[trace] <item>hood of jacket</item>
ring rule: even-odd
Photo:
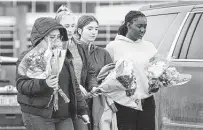
[[[135,43],[136,42],[138,43],[143,40],[141,39],[137,39],[139,40],[134,41],[126,37],[121,35],[117,35],[115,39],[115,41],[127,42],[131,43]]]
[[[62,41],[67,41],[68,39],[67,32],[65,28],[59,23],[54,19],[50,17],[40,17],[42,18],[38,18],[35,22],[32,29],[30,39],[31,37],[31,42],[33,46],[35,46],[47,35],[52,31],[56,29],[59,29],[60,33],[60,35],[62,35],[63,36]]]

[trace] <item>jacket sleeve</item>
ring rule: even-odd
[[[93,87],[98,87],[96,75],[96,73],[92,63],[89,59],[88,62],[88,69],[86,81],[87,85],[86,84],[87,87],[86,88],[88,92],[92,90]]]
[[[22,57],[22,54],[21,56],[17,62],[16,71],[16,86],[19,93],[30,96],[33,95],[41,94],[42,93],[46,91],[46,89],[48,89],[49,88],[45,81],[45,79],[33,79],[26,76],[21,76],[23,75],[18,74],[18,67],[21,61]]]
[[[41,93],[45,92],[45,90],[49,88],[46,83],[44,79],[34,79],[28,78],[24,76],[18,76],[17,80],[16,85],[18,92],[22,94],[31,96],[34,95],[43,94]]]
[[[77,114],[80,115],[87,115],[88,113],[88,106],[86,102],[84,96],[83,98],[82,93],[79,87],[79,85],[75,76],[75,80],[76,92],[77,106]]]

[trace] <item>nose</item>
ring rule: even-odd
[[[71,29],[69,28],[65,29],[68,31],[66,32],[71,32]]]
[[[141,27],[140,30],[141,33],[144,33],[146,29],[144,28],[146,27]]]
[[[94,35],[96,35],[98,31],[97,30],[93,30],[92,33]]]

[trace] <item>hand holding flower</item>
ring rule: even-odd
[[[46,82],[49,87],[54,89],[54,90],[58,89],[58,77],[55,75],[50,75],[46,80]]]

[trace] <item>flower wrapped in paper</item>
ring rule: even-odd
[[[18,73],[21,75],[26,76],[30,78],[41,79],[45,79],[49,76],[51,75],[55,75],[59,76],[59,74],[62,68],[64,60],[65,60],[65,50],[62,50],[62,48],[55,45],[53,45],[49,42],[47,42],[44,40],[42,40],[38,45],[33,48],[24,56],[19,65],[18,69]],[[49,106],[52,101],[54,102],[54,109],[55,111],[58,110],[58,94],[63,98],[66,103],[70,102],[69,98],[68,98],[60,87],[60,85],[56,91],[55,89],[48,104]]]
[[[147,65],[149,66],[144,66],[144,65],[134,61],[130,59],[122,59],[116,62],[115,67],[115,68],[111,70],[102,83],[99,87],[100,92],[104,95],[112,99],[116,102],[122,105],[133,108],[138,110],[142,110],[141,101],[141,99],[144,99],[150,96],[154,93],[158,91],[157,90],[161,88],[175,86],[187,83],[191,79],[191,75],[187,74],[181,74],[177,71],[175,67],[170,66],[168,61],[164,59],[160,58],[156,58]],[[104,73],[103,70],[107,70],[109,69],[104,68],[109,66],[105,66],[101,71],[100,74]]]
[[[124,61],[122,62],[117,66],[115,70],[116,72],[116,78],[123,86],[124,88],[125,86],[126,91],[125,89],[126,93],[126,96],[132,96],[134,94],[136,87],[136,78],[134,74],[135,73],[133,68],[133,64],[132,61],[126,62]]]
[[[51,64],[48,62],[51,60],[52,54],[51,49],[50,51],[49,47],[45,41],[43,39],[43,41],[27,53],[23,58],[20,63],[18,68],[18,72],[20,75],[24,75],[30,78],[42,79],[46,79],[49,75],[51,71]]]
[[[113,66],[113,64],[110,65],[112,66],[107,65],[102,68],[98,76],[99,77],[105,77],[105,78],[99,87],[100,88],[98,88],[101,93],[114,101],[120,104],[134,109],[141,110],[142,110],[141,101],[140,99],[139,101],[137,97],[136,99],[132,96],[135,95],[136,91],[140,91],[139,86],[136,84],[140,82],[140,80],[143,80],[142,77],[137,78],[140,72],[140,67],[134,68],[134,64],[132,61],[128,60],[120,60],[115,64],[114,64],[115,67],[111,67]],[[108,67],[112,68],[113,69],[108,69]],[[107,70],[109,72],[104,72]],[[102,76],[105,75],[107,76]]]
[[[175,86],[181,85],[187,83],[193,77],[189,74],[180,74],[175,67],[169,65],[171,64],[166,60],[161,59],[159,58],[155,58],[149,65],[147,68],[147,76],[149,80],[149,90],[148,88],[149,94],[154,93],[154,90],[161,88]]]

